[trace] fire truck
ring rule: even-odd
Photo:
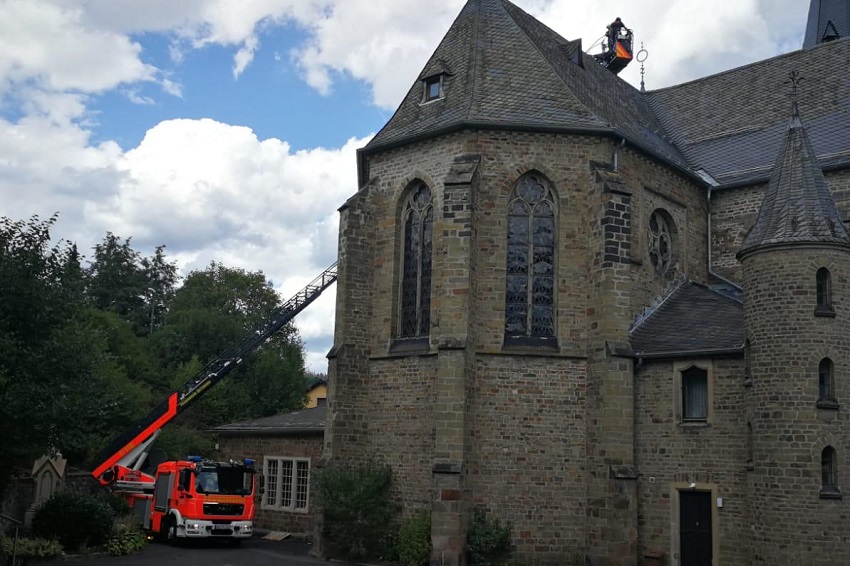
[[[163,427],[199,399],[310,304],[337,279],[337,265],[336,261],[298,293],[273,311],[263,322],[208,364],[180,388],[173,391],[158,405],[101,451],[92,474],[102,485],[126,498],[140,524],[152,535],[163,540],[221,537],[235,545],[252,536],[256,500],[260,494],[254,460],[248,459],[223,462],[205,459],[200,456],[190,456],[183,460],[161,462],[152,470],[143,471],[151,448]]]

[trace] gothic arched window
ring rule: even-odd
[[[839,408],[835,397],[834,370],[834,364],[830,358],[824,358],[819,362],[818,373],[818,395],[817,404],[818,408],[835,409]]]
[[[816,314],[830,314],[834,313],[832,302],[831,275],[827,268],[823,267],[816,272]]]
[[[821,494],[822,497],[831,497],[840,496],[837,480],[837,457],[835,449],[831,446],[826,446],[821,453],[821,475],[822,479]]]
[[[430,310],[433,218],[433,208],[431,190],[423,183],[418,183],[410,192],[403,209],[403,258],[401,290],[399,336],[403,338],[428,337],[430,328]]]
[[[555,252],[555,208],[554,199],[551,192],[541,177],[530,173],[519,180],[512,193],[508,211],[505,328],[506,338],[548,338],[554,336],[555,328],[554,302]]]

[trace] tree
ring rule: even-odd
[[[108,231],[103,242],[94,246],[94,258],[86,272],[88,279],[87,293],[96,308],[115,313],[132,323],[134,331],[139,335],[150,335],[156,327],[162,324],[164,315],[174,294],[178,279],[176,266],[165,259],[165,246],[158,246],[153,256],[145,257],[131,247],[131,238],[123,239]]]
[[[34,458],[55,449],[72,458],[83,458],[112,423],[127,418],[145,402],[144,389],[136,387],[112,362],[102,339],[82,322],[81,314],[85,309],[83,274],[76,246],[67,242],[51,245],[50,230],[57,220],[55,215],[45,222],[35,216],[26,222],[0,218],[0,328],[0,437],[8,440],[0,443],[0,484],[15,467],[28,467]]]
[[[213,262],[205,269],[190,273],[175,294],[164,325],[153,334],[152,341],[161,361],[176,376],[196,357],[201,367],[215,358],[262,322],[279,303],[280,299],[262,272],[251,272]],[[205,395],[181,422],[202,429],[240,420],[262,417],[302,407],[305,398],[303,345],[294,326],[288,324],[215,388]],[[181,376],[171,383],[173,387],[181,386],[187,376]]]

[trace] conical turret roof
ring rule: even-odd
[[[784,144],[775,165],[754,226],[746,237],[738,254],[739,258],[768,248],[791,245],[820,245],[850,247],[850,237],[843,223],[799,115],[795,101]]]
[[[571,131],[590,134],[596,133],[621,136],[658,156],[685,167],[686,162],[680,151],[663,135],[663,127],[643,95],[636,89],[604,68],[582,49],[580,40],[568,41],[507,0],[468,0],[393,116],[364,149],[369,152],[463,128],[517,129],[540,131]],[[443,96],[437,100],[424,101],[423,80],[437,75],[443,76]]]

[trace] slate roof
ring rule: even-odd
[[[840,39],[850,36],[850,3],[846,0],[813,0],[810,5],[805,35],[803,44],[803,48],[810,48],[822,42],[825,36],[837,35]]]
[[[768,179],[784,138],[788,118],[789,72],[796,69],[802,78],[799,94],[799,107],[806,121],[813,148],[823,168],[850,166],[850,145],[847,133],[850,129],[850,83],[847,79],[847,70],[850,66],[850,39],[843,39],[786,54],[690,82],[647,93],[647,98],[671,139],[683,153],[692,167],[705,169],[722,187],[762,182]]]
[[[582,52],[580,40],[568,41],[507,0],[468,0],[391,119],[362,151],[367,154],[400,144],[464,128],[528,129],[538,131],[560,131],[618,136],[685,171],[704,170],[723,187],[767,181],[787,123],[788,72],[797,68],[805,81],[800,90],[800,107],[807,119],[812,145],[823,169],[850,166],[850,148],[846,134],[850,129],[850,81],[846,80],[846,69],[850,68],[850,39],[840,39],[672,87],[644,94],[599,65],[592,57]],[[445,98],[423,103],[423,79],[442,73]],[[842,0],[840,10],[849,9],[850,2]]]
[[[368,153],[385,147],[460,128],[488,127],[567,131],[596,132],[622,136],[681,167],[687,165],[684,157],[664,135],[662,125],[656,118],[642,93],[601,66],[590,56],[582,52],[579,41],[568,41],[507,0],[469,0],[452,25],[391,119],[363,150]],[[444,98],[422,104],[422,81],[436,72],[444,72]]]
[[[721,294],[703,285],[685,280],[676,288],[653,310],[630,331],[630,342],[636,357],[671,357],[726,354],[743,351],[744,339],[744,320],[742,303]]]
[[[755,223],[745,239],[738,253],[739,257],[766,247],[804,243],[831,244],[850,247],[850,237],[843,223],[799,115],[796,101],[783,146],[775,165]]]
[[[213,432],[226,436],[257,435],[267,435],[286,436],[293,435],[322,434],[324,430],[326,413],[326,405],[313,408],[305,409],[296,411],[244,422],[228,424],[212,429]]]

